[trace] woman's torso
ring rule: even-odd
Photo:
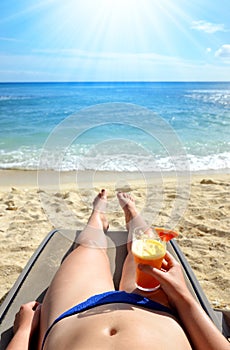
[[[145,309],[128,304],[117,303],[98,306],[75,315],[65,318],[54,325],[47,338],[45,343],[44,350],[83,349],[141,349],[151,349],[191,350],[191,347],[183,330],[174,317],[163,312],[157,312]]]

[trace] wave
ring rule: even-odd
[[[226,107],[230,106],[230,90],[193,90],[184,96],[206,103],[219,104],[225,107]]]
[[[32,96],[23,96],[7,95],[1,95],[0,97],[0,101],[10,101],[25,100],[29,100],[35,98]]]
[[[183,156],[164,156],[149,154],[118,154],[116,155],[107,153],[107,155],[99,153],[95,154],[88,154],[84,152],[77,154],[72,150],[66,154],[60,156],[59,152],[55,153],[45,154],[42,149],[27,149],[15,150],[10,152],[0,151],[0,169],[40,170],[73,171],[83,170],[127,172],[152,172],[191,171],[191,172],[215,170],[219,171],[230,169],[230,152],[224,152],[216,154],[201,156],[190,154]]]

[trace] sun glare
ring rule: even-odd
[[[137,0],[101,0],[103,1],[103,5],[106,6],[110,6],[108,7],[112,6],[116,8],[116,7],[123,8],[129,7],[131,6],[135,6],[139,3],[138,2]]]
[[[183,10],[176,4],[170,0],[81,0],[77,2],[74,0],[70,0],[64,3],[59,0],[59,6],[55,6],[52,13],[53,25],[50,26],[56,29],[52,34],[52,39],[51,46],[60,48],[64,55],[71,51],[74,55],[69,58],[70,62],[69,66],[70,68],[73,59],[80,63],[75,66],[84,67],[88,74],[92,75],[102,71],[110,80],[110,73],[116,71],[125,76],[130,72],[130,77],[133,71],[136,77],[142,69],[157,72],[158,67],[163,65],[162,60],[168,60],[168,57],[177,58],[180,54],[180,46],[178,43],[186,38],[191,42],[187,30],[189,21],[185,6]],[[175,62],[170,65],[175,67]],[[48,27],[48,23],[43,26]]]
[[[127,52],[140,52],[153,51],[155,42],[159,42],[159,38],[166,39],[170,37],[171,31],[170,23],[172,23],[177,13],[177,6],[169,0],[96,0],[95,1],[89,0],[80,1],[78,7],[75,0],[71,0],[64,4],[60,5],[59,12],[60,16],[55,17],[64,33],[70,28],[73,30],[68,34],[74,38],[75,33],[79,33],[79,28],[84,28],[81,38],[85,39],[85,43],[91,43],[92,46],[97,46],[101,51],[124,52],[126,47]],[[61,16],[64,20],[58,19]]]

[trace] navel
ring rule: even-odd
[[[117,329],[115,328],[111,328],[109,334],[111,336],[113,336],[117,334]]]

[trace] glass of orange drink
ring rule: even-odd
[[[134,230],[133,235],[132,248],[132,252],[136,266],[136,287],[141,290],[146,291],[155,291],[160,287],[160,283],[154,277],[149,274],[142,271],[138,268],[138,264],[146,264],[156,268],[161,269],[163,259],[166,253],[166,241],[162,240],[155,229],[151,228],[146,231],[139,229]]]

